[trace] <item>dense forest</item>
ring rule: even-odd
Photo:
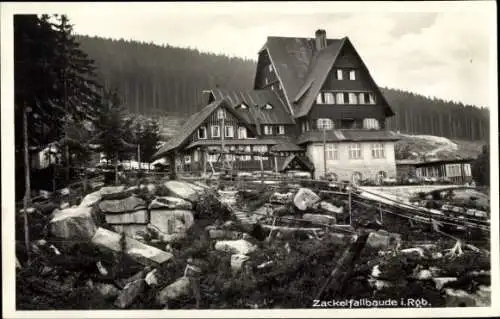
[[[82,49],[94,59],[105,87],[117,88],[125,105],[130,111],[146,115],[167,116],[186,116],[199,109],[206,102],[202,91],[217,86],[233,89],[247,89],[252,87],[255,68],[255,61],[200,52],[194,49],[180,48],[133,41],[107,39],[96,37],[78,36]],[[413,93],[387,88],[382,88],[383,93],[397,114],[388,121],[388,127],[405,133],[437,135],[454,139],[475,140],[487,139],[489,134],[489,110],[434,98],[429,98]]]

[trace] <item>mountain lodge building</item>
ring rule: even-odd
[[[177,135],[166,142],[156,154],[155,158],[169,156],[172,163],[176,161],[190,171],[203,171],[207,164],[216,162],[219,155],[213,152],[224,151],[227,160],[238,165],[241,170],[277,170],[282,171],[298,169],[309,171],[317,178],[327,175],[340,180],[375,179],[381,177],[396,177],[394,145],[399,138],[394,132],[385,129],[385,119],[395,115],[350,40],[346,37],[339,39],[327,39],[325,30],[317,30],[314,38],[268,37],[266,43],[259,51],[253,89],[246,91],[232,91],[219,88],[208,90],[207,105],[188,119]]]

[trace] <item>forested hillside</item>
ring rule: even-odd
[[[252,87],[255,68],[255,61],[199,52],[196,50],[129,41],[105,39],[96,37],[78,36],[82,49],[95,60],[105,86],[118,88],[125,106],[131,111],[147,115],[184,117],[198,110],[206,102],[202,90],[218,86],[233,89],[247,89]],[[420,95],[399,90],[383,88],[383,92],[397,115],[388,121],[389,128],[406,133],[437,135],[455,139],[476,140],[487,139],[489,127],[489,110],[436,99],[430,99]]]

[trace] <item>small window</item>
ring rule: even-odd
[[[331,92],[326,92],[325,94],[324,92],[325,98],[325,103],[328,104],[333,104],[335,103],[334,98],[334,94]]]
[[[379,122],[377,119],[371,118],[367,118],[363,120],[363,129],[379,129]]]
[[[217,119],[221,119],[225,118],[225,111],[223,109],[219,109],[217,112]]]
[[[265,78],[265,84],[267,85],[269,82],[269,80],[266,76]]]
[[[230,138],[234,137],[234,133],[233,126],[229,125],[227,126],[225,126],[225,137],[232,137]]]
[[[361,145],[360,143],[354,143],[349,145],[349,159],[360,159],[362,158]]]
[[[310,126],[309,121],[306,121],[305,125],[306,129],[306,131],[310,131]]]
[[[337,69],[336,73],[337,79],[338,80],[343,80],[343,71],[341,69]]]
[[[359,104],[363,104],[367,103],[365,101],[365,93],[359,93]]]
[[[338,92],[337,94],[336,92],[336,100],[337,104],[344,104],[344,94],[342,92]]]
[[[220,154],[208,154],[207,159],[208,162],[217,162],[219,155]]]
[[[350,72],[349,70],[349,80],[356,80],[356,72],[355,70],[351,70]]]
[[[198,138],[201,139],[206,139],[207,137],[207,128],[204,126],[203,126],[198,129]]]
[[[318,93],[316,100],[316,103],[319,104],[323,104],[323,95],[322,93]]]
[[[331,119],[325,118],[321,118],[317,120],[317,127],[319,130],[323,130],[323,129],[327,130],[331,130],[333,127],[333,122]]]
[[[327,144],[326,147],[326,154],[327,160],[338,160],[339,158],[338,149],[337,144]]]
[[[268,125],[264,125],[264,135],[272,135],[272,126]]]
[[[220,126],[216,125],[212,125],[214,126],[211,126],[211,133],[212,137],[220,137]]]
[[[375,98],[373,93],[369,93],[369,98],[370,104],[375,104],[376,102],[375,103]]]
[[[385,158],[385,154],[384,145],[383,143],[376,143],[372,144],[372,157],[376,159]]]
[[[274,91],[275,91],[274,85],[271,85],[271,90]]]
[[[302,122],[301,127],[301,132],[305,132],[306,130],[305,122]]]
[[[246,139],[247,137],[247,129],[244,127],[240,126],[238,129],[238,138],[241,139]]]
[[[241,103],[240,106],[241,109],[247,109],[248,107],[245,103]]]
[[[349,98],[349,104],[357,104],[358,100],[357,102],[357,94],[353,93],[350,93],[348,94]]]
[[[185,155],[184,160],[185,163],[188,164],[191,162],[191,156],[189,155]]]
[[[283,125],[279,125],[278,128],[278,134],[280,135],[284,135],[285,133],[285,126]]]
[[[269,110],[273,108],[271,104],[270,105],[269,103],[265,105],[265,109],[268,109]]]

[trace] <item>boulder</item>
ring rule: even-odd
[[[244,263],[249,260],[249,257],[247,255],[241,254],[234,254],[231,256],[231,260],[230,262],[233,273],[240,271],[242,268]]]
[[[338,207],[330,203],[325,201],[321,201],[318,206],[318,208],[323,210],[331,214],[343,214],[344,210],[345,209],[341,206],[342,207]]]
[[[132,238],[125,237],[125,241],[126,249],[125,253],[144,265],[154,263],[160,265],[169,260],[173,257],[173,255],[151,246],[142,243]],[[98,246],[117,252],[121,252],[121,243],[120,245],[121,235],[115,232],[99,227],[92,238],[92,243]]]
[[[299,210],[303,211],[309,208],[312,208],[314,204],[320,201],[320,197],[311,190],[307,188],[301,188],[295,195],[293,201],[295,205]]]
[[[134,212],[140,210],[146,210],[146,204],[144,200],[136,196],[128,196],[127,198],[112,200],[102,200],[99,204],[99,208],[102,212],[106,214],[111,213],[123,213]]]
[[[79,206],[82,207],[92,207],[97,204],[101,200],[102,196],[100,191],[97,191],[86,195],[82,200]]]
[[[59,192],[61,196],[69,196],[70,194],[70,189],[68,188],[64,188],[59,191]]]
[[[120,294],[120,290],[118,288],[111,284],[102,283],[98,283],[96,284],[92,284],[92,287],[96,289],[105,299],[110,299],[115,298]]]
[[[286,204],[292,202],[293,198],[293,193],[290,192],[282,194],[283,193],[280,193],[276,192],[272,194],[269,200],[270,203],[282,204]]]
[[[330,216],[326,215],[316,214],[304,214],[301,219],[307,220],[312,222],[312,224],[321,224],[332,225],[336,224],[336,220],[335,217]]]
[[[151,195],[155,195],[156,193],[156,186],[154,184],[150,183],[151,184],[147,184],[146,187],[147,190]]]
[[[133,238],[139,233],[148,231],[147,224],[128,224],[124,225],[118,224],[113,224],[112,227],[114,231],[121,234],[121,233],[125,233],[126,236]]]
[[[125,186],[121,185],[122,186],[112,186],[102,187],[99,191],[103,200],[105,199],[108,200],[113,200],[122,199],[127,197],[131,195],[125,191]]]
[[[117,213],[119,214],[111,213],[106,213],[105,218],[106,223],[112,225],[135,224],[142,224],[146,225],[149,221],[147,210],[143,209],[138,211],[123,213]]]
[[[237,195],[238,191],[224,191],[220,190],[218,191],[219,197],[221,202],[225,204],[232,205],[236,204],[237,199]]]
[[[175,300],[181,297],[189,295],[191,291],[190,286],[191,285],[189,277],[181,277],[173,283],[169,285],[160,291],[156,296],[156,301],[159,305],[163,305],[167,304],[169,300]]]
[[[173,210],[177,209],[182,210],[192,210],[193,208],[193,204],[181,198],[175,197],[165,196],[163,197],[158,197],[154,198],[149,206],[150,211],[151,210],[156,209],[168,209]]]
[[[170,193],[174,196],[187,200],[191,202],[196,202],[199,198],[199,192],[191,184],[187,182],[174,180],[171,180],[164,183],[164,185]]]
[[[192,212],[188,210],[151,210],[150,215],[150,224],[156,228],[161,232],[167,234],[171,234],[179,232],[184,232],[190,228],[191,228],[194,223],[194,217]]]
[[[62,210],[69,208],[70,208],[70,206],[69,202],[64,202],[60,204],[59,208]]]
[[[457,278],[455,277],[437,277],[432,279],[435,285],[436,289],[441,290],[444,286],[447,283],[457,281]]]
[[[447,288],[448,289],[444,289],[444,293],[445,303],[446,307],[471,307],[478,306],[476,300],[475,296],[463,290]]]
[[[52,218],[49,224],[50,233],[56,237],[71,240],[71,239],[86,240],[90,240],[94,235],[97,228],[93,220],[91,212],[92,212],[92,208],[88,207],[79,207],[77,208],[70,208],[62,210],[55,210]]]
[[[388,233],[382,230],[375,232],[371,232],[367,238],[366,245],[374,249],[386,250],[389,249],[396,248],[400,246],[402,241],[401,239],[401,235],[393,233]]]
[[[245,240],[241,239],[239,240],[235,240],[219,241],[215,243],[215,250],[224,252],[228,252],[234,254],[247,254],[252,252],[256,250],[258,248],[249,242]]]
[[[142,279],[128,283],[119,294],[114,304],[117,307],[123,309],[128,307],[136,300],[138,296],[144,292],[146,285],[145,281]]]
[[[162,242],[167,243],[176,243],[182,241],[187,236],[185,232],[183,233],[164,234],[162,234],[161,238]]]
[[[432,275],[431,271],[426,269],[421,269],[423,270],[416,271],[413,277],[418,280],[430,280],[432,279]]]

